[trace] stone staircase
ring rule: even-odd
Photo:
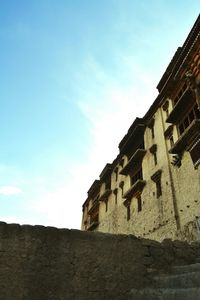
[[[152,273],[152,283],[151,288],[146,288],[139,290],[133,289],[131,290],[129,300],[200,300],[200,259],[198,258],[195,263],[190,265],[176,266],[172,267],[169,274],[158,274]]]

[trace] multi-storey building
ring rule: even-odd
[[[112,163],[105,166],[100,175],[99,180],[95,180],[88,192],[88,196],[83,206],[82,230],[93,230],[111,233],[124,233],[159,240],[166,238],[183,238],[194,239],[198,238],[200,219],[200,16],[199,16],[182,47],[179,47],[157,86],[159,94],[143,118],[136,118],[119,144],[119,153]]]

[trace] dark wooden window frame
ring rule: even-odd
[[[160,169],[154,173],[151,177],[152,181],[154,181],[156,185],[156,197],[159,198],[162,194],[161,178],[162,170]]]

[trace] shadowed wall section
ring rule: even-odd
[[[8,224],[2,222],[0,225],[0,300],[72,300],[127,299],[127,294],[131,288],[142,288],[152,283],[148,274],[149,269],[169,269],[171,265],[178,264],[183,264],[193,262],[196,257],[200,256],[200,246],[197,242],[190,245],[184,242],[165,240],[161,244],[155,241],[140,239],[135,238],[133,235],[114,235],[99,233],[87,232],[83,232],[76,230],[58,229],[50,227]]]

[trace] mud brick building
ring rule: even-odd
[[[159,94],[143,118],[136,118],[119,144],[119,153],[112,163],[108,163],[101,172],[99,179],[94,181],[88,192],[88,196],[83,206],[82,230],[99,231],[103,232],[133,234],[140,237],[162,240],[166,238],[174,238],[193,240],[198,239],[200,224],[200,16],[199,16],[184,43],[176,52],[157,86]]]

